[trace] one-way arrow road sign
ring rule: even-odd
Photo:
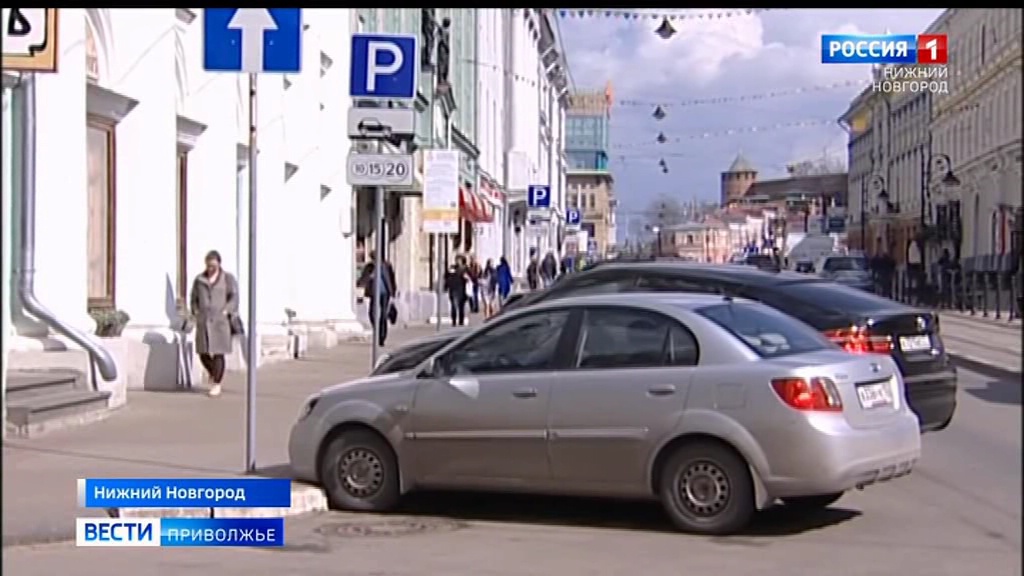
[[[300,8],[211,8],[204,10],[204,67],[207,71],[226,72],[240,72],[253,74],[268,73],[299,73],[301,69],[302,14]]]

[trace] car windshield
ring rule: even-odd
[[[855,257],[833,257],[826,260],[822,269],[827,272],[842,272],[851,271],[862,272],[867,271],[867,264],[864,259]]]
[[[835,345],[812,328],[784,314],[762,305],[727,302],[697,309],[696,312],[718,325],[735,336],[763,358],[771,358],[829,349],[836,349]]]

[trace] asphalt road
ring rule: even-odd
[[[131,574],[137,576],[180,574],[224,575],[289,574],[344,576],[551,576],[646,574],[651,576],[691,574],[782,576],[890,576],[894,574],[941,576],[1021,575],[1021,375],[988,370],[988,374],[963,369],[959,410],[950,429],[925,436],[923,461],[912,476],[847,495],[833,508],[813,518],[793,517],[780,508],[762,514],[748,534],[725,538],[701,538],[673,533],[655,505],[522,497],[422,495],[409,502],[403,516],[368,516],[334,513],[289,520],[288,547],[280,550],[172,549],[76,549],[70,544],[3,548],[3,569],[22,576]]]

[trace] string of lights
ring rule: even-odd
[[[655,147],[669,143],[681,143],[690,141],[757,133],[770,132],[788,129],[800,129],[836,125],[836,119],[811,119],[789,122],[783,122],[759,126],[750,126],[692,133],[681,137],[667,138],[643,142],[615,145],[614,149],[634,149],[651,146]]]
[[[781,9],[739,9],[710,12],[657,12],[617,9],[559,9],[556,14],[561,18],[569,19],[590,18],[599,18],[629,20],[638,20],[642,19],[678,21],[693,20],[702,20],[706,21],[748,16],[769,11],[777,11]]]
[[[757,93],[729,96],[721,96],[689,99],[672,102],[668,101],[662,102],[647,100],[627,99],[615,100],[614,104],[618,106],[627,106],[660,107],[665,108],[731,104],[755,102],[771,99],[807,94],[854,87],[862,87],[869,84],[869,80],[849,80],[844,81],[790,88]]]
[[[814,93],[844,88],[865,86],[870,82],[866,80],[847,81],[796,87],[772,91],[739,95],[689,99],[672,102],[662,102],[633,99],[613,99],[613,105],[634,107],[645,106],[660,106],[664,108],[697,106],[704,105],[720,105],[738,103],[754,102],[783,97]],[[536,87],[538,82],[525,76],[508,71],[499,65],[474,59],[465,58],[460,61],[473,64],[478,67],[494,71],[512,79],[513,81],[523,83],[532,87]]]

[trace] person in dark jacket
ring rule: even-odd
[[[388,318],[392,304],[391,299],[397,295],[397,285],[393,268],[387,259],[383,259],[381,301],[379,305],[375,300],[375,282],[376,276],[375,271],[376,261],[374,252],[370,252],[369,257],[369,262],[365,265],[356,286],[362,287],[364,291],[364,297],[369,300],[369,317],[375,329],[379,346],[384,346],[388,335]],[[378,310],[384,312],[378,315]]]
[[[540,285],[540,264],[537,257],[533,256],[528,265],[526,271],[527,283],[528,287],[532,292],[538,289]]]
[[[542,283],[542,286],[546,287],[550,285],[557,276],[558,270],[558,265],[557,260],[553,252],[549,251],[542,260],[540,267],[540,275]]]
[[[465,310],[467,302],[467,289],[469,288],[470,278],[467,266],[464,261],[460,258],[447,274],[445,280],[445,289],[449,297],[452,326],[461,326],[465,325]]]

